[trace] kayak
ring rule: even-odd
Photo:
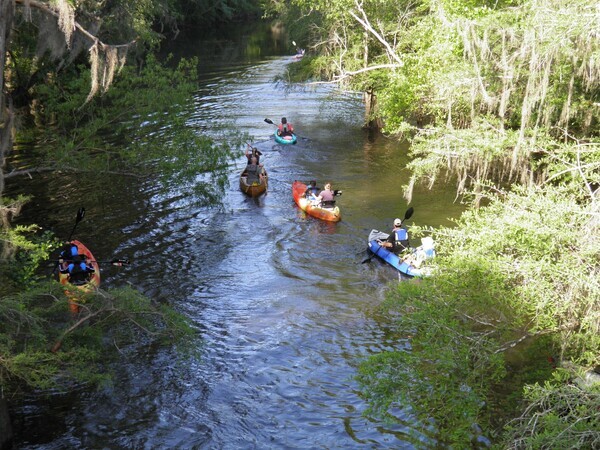
[[[83,244],[80,241],[74,240],[70,243],[78,247],[78,253],[85,256],[85,262],[92,267],[93,267],[94,271],[85,283],[76,285],[69,282],[69,273],[59,273],[59,282],[66,287],[64,292],[69,300],[69,307],[72,312],[77,313],[79,309],[76,300],[77,294],[72,291],[71,286],[82,292],[90,292],[98,288],[101,281],[100,272],[100,268],[96,260],[90,250]]]
[[[412,277],[420,277],[427,276],[428,272],[427,268],[420,268],[422,261],[435,257],[435,253],[433,249],[433,239],[430,237],[422,238],[423,244],[412,252],[402,258],[379,244],[378,241],[384,241],[388,238],[389,234],[374,229],[369,233],[368,244],[368,248],[370,252],[396,269],[403,274]]]
[[[307,185],[297,180],[292,183],[292,192],[294,200],[299,207],[308,214],[319,219],[327,221],[336,222],[341,221],[341,213],[339,207],[335,206],[332,208],[325,208],[308,200],[304,195],[307,188]]]
[[[294,134],[282,136],[279,136],[275,130],[274,137],[275,135],[275,140],[277,143],[284,144],[296,144],[297,140],[297,136]]]
[[[250,196],[251,197],[257,197],[266,192],[268,185],[268,176],[266,170],[263,169],[264,178],[263,182],[258,181],[249,184],[247,181],[247,174],[245,169],[240,175],[239,184],[241,191]]]

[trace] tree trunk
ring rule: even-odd
[[[377,108],[377,98],[372,88],[363,93],[363,98],[365,105],[365,124],[364,128],[374,130],[378,130],[384,127],[383,121],[379,118],[373,119],[373,114]]]
[[[9,413],[7,405],[5,399],[2,397],[0,397],[0,450],[9,450],[13,448],[13,436]]]
[[[13,22],[15,5],[13,0],[0,0],[0,199],[4,190],[4,171],[6,154],[11,150],[13,139],[13,116],[12,107],[5,97],[4,77],[5,65],[10,32]],[[1,207],[1,199],[0,201],[0,209]]]
[[[5,156],[12,147],[13,125],[13,115],[11,109],[7,107],[4,85],[4,76],[6,56],[8,48],[8,42],[14,16],[14,0],[0,0],[0,214],[2,214],[2,203],[1,199],[4,189],[4,176]],[[7,450],[13,448],[13,436],[11,423],[7,405],[5,400],[0,392],[0,450]]]

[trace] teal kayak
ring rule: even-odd
[[[277,132],[278,131],[275,131],[274,136],[275,136],[275,140],[277,143],[284,144],[296,144],[297,140],[297,138],[295,134],[288,135],[284,136],[279,136]]]

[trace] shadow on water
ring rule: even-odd
[[[389,281],[398,280],[394,270],[375,261],[361,265],[370,229],[386,229],[408,208],[401,189],[407,181],[407,147],[393,140],[369,134],[362,129],[363,107],[360,96],[321,86],[298,89],[282,89],[273,82],[291,58],[272,55],[280,50],[261,28],[256,39],[261,50],[248,50],[251,42],[179,42],[179,54],[199,54],[203,81],[190,105],[190,124],[209,133],[215,123],[231,123],[252,136],[270,176],[268,194],[252,200],[237,188],[242,159],[232,164],[222,209],[199,208],[173,186],[169,194],[160,193],[152,182],[140,185],[123,178],[83,185],[74,179],[37,178],[19,186],[35,196],[20,220],[39,223],[65,237],[72,225],[73,211],[85,204],[87,213],[76,234],[100,258],[127,255],[134,264],[120,271],[106,270],[103,284],[108,288],[129,283],[158,301],[167,302],[192,319],[199,334],[199,359],[179,360],[174,349],[145,348],[119,362],[114,385],[99,392],[82,391],[29,401],[15,412],[19,448],[364,448],[417,447],[426,436],[405,416],[397,426],[362,417],[366,407],[353,378],[358,361],[380,351],[404,348],[407,340],[394,329],[393,320],[374,314]],[[305,216],[294,204],[290,190],[293,180],[330,181],[345,194],[338,200],[343,221],[333,224]],[[454,203],[454,190],[415,190],[413,223],[431,226],[448,225],[463,209]],[[303,138],[293,147],[274,143],[272,126],[263,122],[264,117],[276,119],[286,115]]]

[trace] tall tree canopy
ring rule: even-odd
[[[380,2],[346,0],[332,3],[298,1],[286,10],[288,17],[299,17],[304,31],[291,27],[293,39],[307,42],[315,57],[305,61],[315,75],[375,94],[378,104],[369,110],[371,118],[382,121],[384,131],[414,139],[414,176],[407,188],[408,199],[417,180],[434,180],[447,169],[458,176],[458,193],[483,181],[539,183],[548,178],[539,156],[563,159],[566,153],[576,152],[588,163],[595,151],[588,143],[596,139],[600,115],[599,81],[600,77],[599,53],[600,14],[595,6],[584,0],[531,0],[477,1],[435,0]],[[284,11],[281,3],[273,3],[274,10]],[[593,182],[592,171],[587,172],[587,182]]]

